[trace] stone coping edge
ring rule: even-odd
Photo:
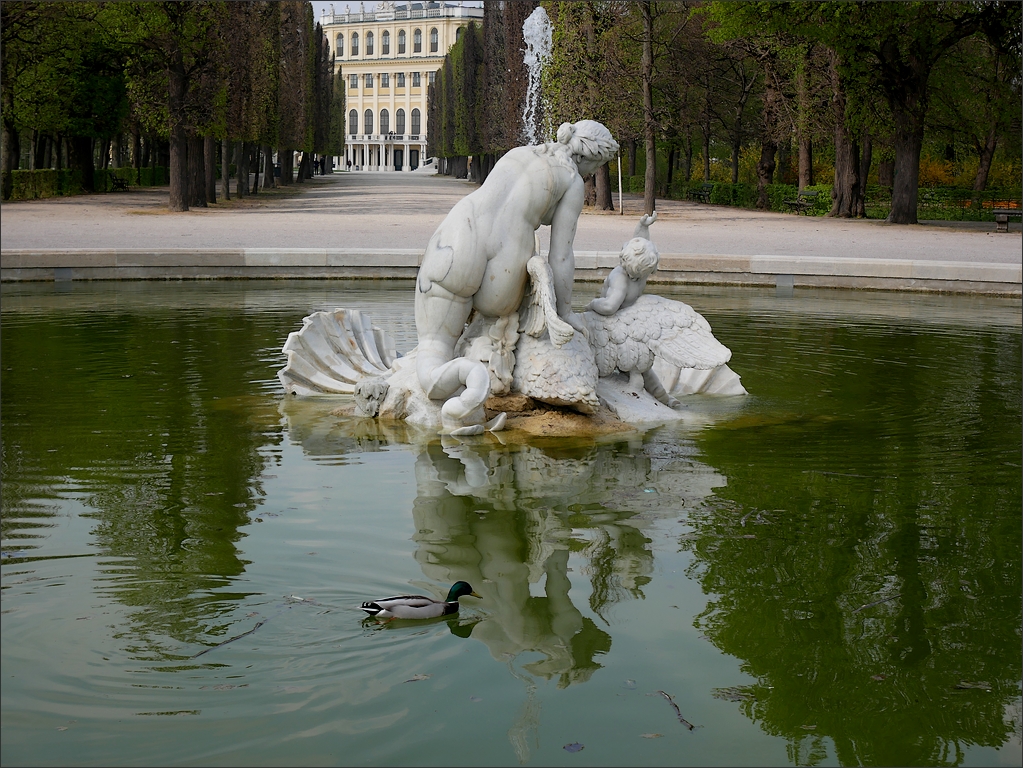
[[[414,277],[423,257],[422,249],[309,249],[251,248],[243,249],[43,249],[0,250],[0,282],[86,280],[298,278],[349,278],[386,279]],[[1020,295],[1023,284],[1023,264],[957,262],[925,260],[759,255],[754,256],[662,253],[658,271],[650,283],[696,283],[800,286],[981,293]],[[618,262],[618,252],[576,251],[576,279],[582,281],[602,280]]]

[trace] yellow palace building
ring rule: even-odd
[[[384,171],[412,171],[427,159],[427,86],[433,83],[446,53],[470,22],[482,23],[483,9],[456,3],[430,2],[379,2],[374,11],[365,11],[361,2],[358,12],[345,5],[343,13],[336,13],[333,6],[321,19],[321,24],[334,52],[336,72],[340,71],[346,81],[346,146],[341,168]]]

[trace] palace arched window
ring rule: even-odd
[[[373,129],[374,119],[372,110],[367,109],[364,114],[364,133],[368,134],[372,134],[374,132]]]
[[[335,55],[339,57],[343,56],[344,52],[344,38],[343,34],[338,34],[336,37],[336,48]]]
[[[437,28],[432,28],[430,31],[430,52],[434,53],[438,52],[439,46],[439,37]]]
[[[366,32],[366,55],[372,55],[374,52],[374,32]]]
[[[404,30],[400,30],[398,34],[398,54],[406,54],[406,33]]]
[[[353,108],[348,115],[349,131],[347,132],[351,135],[356,135],[358,132],[358,112]]]
[[[355,56],[359,55],[359,35],[357,32],[353,32],[351,36],[351,55]]]
[[[422,53],[422,32],[420,29],[416,29],[413,34],[413,53]]]
[[[463,27],[458,27],[456,30],[456,41],[457,43],[460,39],[463,33],[464,29]]]
[[[390,31],[384,31],[381,36],[381,55],[389,55],[390,51]]]
[[[403,135],[405,132],[405,119],[406,117],[404,109],[399,108],[396,112],[395,121],[396,121],[395,130],[396,134]]]
[[[420,132],[420,126],[421,122],[420,117],[420,110],[417,108],[412,110],[411,115],[411,133],[417,136]]]
[[[387,109],[382,109],[379,116],[380,126],[380,133],[384,134],[388,133],[390,129],[389,124],[389,114]]]

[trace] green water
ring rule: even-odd
[[[367,309],[406,352],[415,344],[408,284],[236,283],[3,285],[2,289],[2,706],[0,732],[4,765],[1021,765],[1021,316],[1019,300],[865,293],[707,289],[673,293],[708,317],[751,397],[689,399],[684,423],[618,439],[545,441],[486,436],[458,441],[361,420],[338,420],[327,406],[285,400],[275,376],[285,338],[310,311],[345,306]],[[355,608],[364,599],[412,590],[441,596],[456,578],[469,581],[483,599],[466,598],[456,619],[376,625]],[[576,287],[583,301],[597,286]]]

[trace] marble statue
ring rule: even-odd
[[[583,179],[613,157],[619,147],[605,127],[593,120],[561,125],[555,142],[512,149],[496,164],[481,187],[458,202],[436,230],[427,246],[415,285],[415,321],[419,345],[403,358],[395,352],[393,341],[358,310],[339,309],[307,316],[301,330],[291,334],[283,348],[289,363],[278,375],[287,393],[301,396],[352,394],[359,415],[400,420],[456,436],[500,430],[506,426],[505,400],[517,397],[597,417],[609,413],[620,423],[650,423],[679,419],[679,396],[695,393],[746,394],[737,375],[726,366],[732,353],[715,338],[706,320],[686,304],[645,293],[647,280],[657,269],[660,254],[648,234],[658,215],[643,216],[599,293],[580,314],[572,311],[574,240],[583,202]],[[536,232],[543,224],[551,227],[549,254],[541,254]]]
[[[617,154],[618,146],[608,130],[599,122],[584,120],[560,125],[555,142],[515,148],[499,159],[481,187],[457,203],[428,242],[416,283],[415,314],[418,335],[417,370],[420,383],[430,399],[445,399],[441,412],[443,427],[448,431],[476,430],[483,405],[490,393],[490,375],[480,361],[454,353],[472,311],[494,322],[507,318],[502,336],[514,346],[518,309],[525,295],[529,261],[537,252],[535,231],[543,224],[551,227],[550,252],[547,259],[553,291],[553,313],[546,312],[547,327],[553,327],[564,344],[581,325],[571,314],[571,299],[575,265],[573,243],[584,199],[584,179]]]

